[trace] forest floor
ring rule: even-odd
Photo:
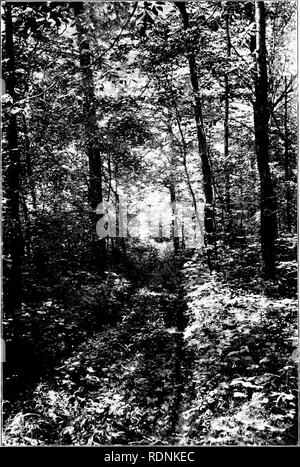
[[[116,444],[243,445],[284,445],[297,443],[297,354],[297,301],[293,298],[274,298],[231,285],[217,274],[209,274],[199,251],[177,264],[170,263],[163,273],[177,276],[177,280],[170,289],[159,284],[134,288],[124,297],[117,322],[113,324],[107,324],[84,340],[55,369],[53,379],[42,378],[29,399],[12,405],[4,430],[4,445],[91,445]],[[128,291],[130,284],[113,272],[109,277]]]

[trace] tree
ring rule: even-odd
[[[202,166],[203,186],[206,205],[205,206],[205,218],[204,220],[207,244],[211,244],[214,240],[215,231],[214,208],[214,194],[212,174],[211,166],[209,158],[208,148],[202,113],[202,107],[196,59],[194,51],[191,48],[188,52],[188,59],[190,74],[190,79],[193,91],[194,99],[194,116],[197,129],[197,133],[199,153],[201,160]],[[189,32],[190,24],[189,15],[187,11],[185,2],[174,2],[180,12],[182,17],[184,30]]]
[[[75,21],[78,38],[78,43],[80,58],[80,65],[82,77],[82,90],[84,97],[83,109],[86,146],[86,151],[89,163],[89,200],[91,211],[91,226],[93,230],[92,235],[94,238],[96,234],[96,224],[103,214],[97,211],[97,207],[102,204],[103,200],[102,185],[102,164],[101,153],[103,149],[100,139],[96,110],[97,106],[94,88],[93,69],[90,39],[84,24],[83,17],[84,10],[82,1],[74,4]],[[95,261],[100,271],[104,271],[106,251],[104,239],[99,239],[97,248],[92,248],[92,255],[96,255]]]
[[[224,141],[225,177],[225,197],[226,217],[227,225],[223,227],[225,227],[228,238],[230,244],[230,238],[232,234],[232,215],[231,210],[230,175],[229,148],[229,116],[230,94],[230,89],[229,76],[227,71],[224,78]],[[226,5],[228,9],[225,13],[226,42],[226,44],[228,63],[231,57],[231,50],[230,27],[230,14],[228,6]]]
[[[271,279],[275,278],[275,241],[277,234],[277,203],[270,171],[269,160],[269,125],[268,80],[266,54],[266,14],[264,2],[260,1],[255,2],[256,46],[255,52],[256,56],[255,93],[254,111],[255,145],[258,168],[260,179],[260,205],[261,219],[260,228],[262,255],[265,277]]]
[[[20,309],[22,301],[22,264],[24,252],[24,243],[20,215],[20,176],[21,170],[18,126],[17,119],[18,109],[15,105],[17,96],[16,91],[16,77],[15,54],[13,34],[12,9],[11,3],[7,2],[5,5],[5,52],[7,57],[6,74],[6,88],[12,102],[12,106],[8,110],[6,133],[6,148],[8,156],[8,162],[6,184],[6,190],[7,202],[5,215],[6,219],[5,238],[4,252],[7,252],[5,264],[7,269],[7,286],[5,292],[5,308],[8,316],[12,314],[16,314]]]

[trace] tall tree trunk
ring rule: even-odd
[[[273,279],[275,275],[275,241],[277,234],[277,204],[270,171],[269,162],[269,130],[268,126],[269,118],[268,95],[268,81],[266,57],[266,20],[265,5],[263,1],[255,1],[255,8],[256,36],[256,64],[255,87],[254,120],[256,153],[260,182],[261,238],[262,255],[265,278]]]
[[[84,99],[83,109],[84,111],[84,122],[86,145],[86,151],[89,163],[89,202],[91,210],[91,222],[93,230],[92,234],[96,241],[92,241],[92,262],[96,265],[100,272],[104,271],[106,259],[106,248],[105,239],[96,239],[96,226],[98,221],[102,216],[101,210],[97,210],[98,205],[103,202],[102,181],[102,174],[101,145],[99,139],[99,131],[97,122],[96,107],[96,101],[94,85],[92,59],[90,47],[90,40],[83,24],[83,20],[82,15],[84,11],[83,2],[73,3],[75,16],[75,20],[80,58],[80,64],[82,79],[82,87]]]
[[[225,97],[224,104],[224,150],[225,168],[224,166],[225,174],[225,200],[226,218],[226,222],[225,231],[227,235],[227,241],[230,245],[232,234],[232,214],[231,210],[230,175],[230,171],[231,165],[229,161],[229,107],[230,103],[229,100],[230,90],[229,77],[226,71],[224,82]],[[231,43],[230,34],[229,13],[227,12],[225,17],[226,35],[227,57],[229,63],[231,55]]]
[[[286,195],[286,228],[288,233],[291,233],[292,229],[291,203],[291,192],[289,184],[290,182],[290,173],[289,150],[289,142],[288,119],[288,96],[286,91],[285,95],[284,108],[284,149],[285,147],[284,153],[285,173]],[[285,76],[285,88],[287,91],[287,80]]]
[[[10,260],[5,273],[7,280],[7,284],[5,292],[5,308],[8,315],[15,314],[20,310],[22,299],[22,283],[21,278],[22,266],[22,262],[24,254],[24,241],[22,231],[20,216],[20,172],[21,172],[17,122],[17,115],[11,112],[8,117],[7,128],[7,142],[8,160],[7,179],[6,183],[7,193],[7,204],[6,208],[7,222],[4,248],[7,252]],[[5,30],[7,62],[7,68],[6,87],[7,91],[15,103],[16,97],[15,85],[16,87],[15,64],[12,13],[12,4],[8,2],[5,5]]]
[[[188,59],[190,75],[190,79],[193,91],[194,99],[194,116],[196,124],[199,153],[202,165],[203,187],[206,205],[205,208],[205,219],[204,219],[206,242],[211,245],[214,241],[215,231],[214,206],[214,195],[212,175],[205,132],[204,128],[202,112],[202,104],[200,94],[198,74],[195,54],[192,50],[188,50]],[[182,17],[184,30],[189,30],[190,27],[189,16],[187,11],[185,2],[174,2],[180,12]]]

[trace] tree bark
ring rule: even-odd
[[[288,233],[291,233],[292,229],[291,201],[291,192],[289,184],[290,180],[290,173],[289,150],[289,142],[288,119],[288,95],[286,91],[285,95],[284,106],[284,149],[285,147],[284,153],[285,173],[286,195],[286,228]],[[285,76],[285,89],[287,89],[287,80]]]
[[[5,275],[7,278],[7,284],[4,296],[5,302],[5,308],[8,315],[15,314],[20,311],[22,300],[22,282],[21,277],[24,252],[24,243],[20,215],[20,176],[21,170],[17,120],[17,115],[9,112],[7,126],[7,141],[8,163],[6,186],[7,190],[7,202],[6,211],[7,219],[5,228],[4,249],[8,252],[9,262]],[[5,31],[7,62],[7,67],[6,86],[7,92],[15,103],[16,97],[16,93],[15,89],[16,85],[14,45],[12,15],[12,5],[8,1],[5,5]],[[5,262],[3,267],[6,269]]]
[[[256,36],[256,63],[255,86],[254,118],[256,155],[260,180],[260,200],[261,222],[260,230],[263,265],[265,278],[272,279],[275,277],[275,240],[277,236],[277,204],[270,171],[269,162],[269,130],[268,81],[266,55],[266,19],[265,6],[263,1],[255,1],[255,8]]]
[[[207,141],[203,122],[202,109],[202,104],[200,94],[199,82],[197,68],[195,53],[191,50],[188,50],[188,59],[190,75],[190,79],[193,91],[194,101],[194,115],[197,131],[198,147],[202,165],[203,187],[206,205],[204,214],[205,216],[204,221],[206,242],[211,245],[214,241],[215,231],[214,206],[214,195],[212,173],[209,158]],[[185,2],[174,2],[180,12],[183,22],[184,31],[189,31],[190,25],[189,16],[187,11]]]
[[[84,99],[83,109],[84,113],[84,122],[86,145],[86,151],[89,163],[89,202],[91,210],[91,222],[93,230],[93,237],[96,238],[96,226],[99,219],[103,216],[96,208],[103,202],[102,179],[102,174],[101,145],[99,139],[99,131],[97,122],[96,107],[96,100],[94,88],[94,84],[91,52],[90,47],[90,42],[83,23],[82,15],[84,11],[83,2],[78,2],[73,5],[75,16],[75,20],[80,58],[80,64],[82,79],[82,87]],[[92,254],[101,273],[104,269],[106,258],[106,250],[105,239],[98,239],[93,242]]]
[[[230,86],[228,72],[225,73],[224,84],[225,97],[224,102],[224,154],[225,164],[224,168],[225,174],[225,198],[226,220],[225,231],[227,235],[227,242],[231,245],[232,229],[232,215],[231,208],[230,177],[230,171],[231,165],[229,162],[229,107],[230,103],[229,99],[230,91]],[[231,45],[230,32],[229,15],[227,11],[225,18],[226,36],[227,59],[229,63],[231,55]]]

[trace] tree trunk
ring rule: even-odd
[[[286,196],[286,228],[288,233],[291,233],[292,229],[291,201],[291,192],[289,184],[290,182],[290,174],[289,151],[289,143],[288,120],[288,96],[286,91],[285,95],[284,108],[284,145],[285,149],[284,152],[285,174]],[[285,76],[285,87],[287,90],[287,80]]]
[[[16,314],[20,310],[22,301],[22,283],[21,278],[23,255],[24,257],[24,241],[22,231],[20,216],[20,174],[21,170],[18,137],[17,118],[16,114],[10,113],[8,117],[7,128],[7,141],[8,163],[6,186],[7,200],[6,213],[7,217],[6,220],[4,246],[4,251],[7,251],[9,259],[9,264],[4,266],[7,271],[5,275],[7,278],[7,284],[4,297],[5,299],[5,308],[8,315]],[[7,64],[7,69],[6,86],[7,92],[15,102],[16,98],[15,85],[16,87],[15,64],[12,13],[12,4],[7,2],[5,5],[5,29]]]
[[[260,179],[260,184],[261,236],[262,257],[265,277],[272,280],[275,276],[275,241],[277,234],[277,204],[270,171],[269,162],[269,132],[268,123],[269,119],[268,96],[268,82],[266,56],[266,29],[265,6],[263,1],[256,1],[255,6],[256,36],[256,64],[255,87],[254,119],[255,135],[255,145],[258,168]]]
[[[194,116],[196,124],[199,153],[202,165],[203,187],[206,205],[205,208],[205,216],[204,221],[206,242],[211,245],[214,241],[215,231],[214,208],[214,195],[212,175],[208,152],[208,147],[203,123],[202,110],[202,104],[200,94],[198,75],[195,55],[193,51],[189,50],[188,53],[188,59],[190,74],[190,79],[193,91],[194,99]],[[187,11],[185,2],[174,2],[180,12],[182,17],[184,30],[190,29],[189,16]]]
[[[105,269],[106,251],[105,239],[96,239],[96,226],[99,219],[103,216],[97,208],[103,201],[102,184],[102,174],[101,145],[99,139],[99,131],[97,122],[96,107],[96,100],[94,88],[92,61],[89,38],[82,21],[82,15],[84,11],[83,2],[78,2],[73,5],[75,16],[75,20],[80,58],[80,64],[82,79],[82,87],[84,99],[83,109],[84,111],[84,122],[86,145],[86,151],[89,163],[89,202],[91,210],[91,222],[93,230],[92,234],[95,239],[92,243],[92,263],[96,265],[100,273]]]
[[[231,244],[232,230],[232,215],[231,208],[230,177],[230,171],[231,165],[229,162],[229,105],[230,105],[229,101],[230,87],[228,74],[226,71],[224,82],[225,97],[224,102],[224,154],[225,164],[224,168],[225,174],[225,199],[226,221],[225,230],[227,243]],[[226,38],[227,54],[228,62],[230,61],[231,53],[230,27],[229,20],[229,14],[227,13],[225,17],[226,33]]]

